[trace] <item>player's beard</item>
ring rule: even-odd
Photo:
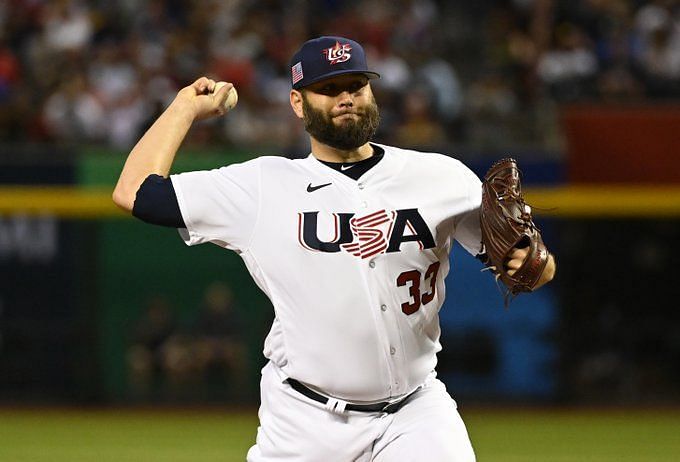
[[[371,95],[371,101],[361,110],[357,110],[358,119],[343,120],[341,124],[337,125],[329,114],[312,107],[303,93],[303,114],[306,131],[317,140],[322,143],[339,150],[352,150],[364,145],[373,137],[378,127],[380,120],[379,112],[375,98]]]

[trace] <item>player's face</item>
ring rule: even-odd
[[[317,140],[336,149],[347,150],[355,149],[367,143],[376,132],[380,120],[378,108],[367,78],[362,75],[344,75],[333,78],[327,79],[309,86],[302,92],[302,103],[303,117],[306,131]]]

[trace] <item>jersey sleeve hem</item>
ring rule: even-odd
[[[178,228],[178,231],[182,239],[187,246],[191,246],[199,244],[203,242],[203,240],[200,235],[193,230],[193,224],[187,208],[181,183],[174,175],[171,175],[171,180],[173,184],[181,214],[185,224],[186,228]]]
[[[456,159],[456,161],[463,170],[459,170],[459,174],[467,186],[466,199],[468,206],[468,211],[461,217],[456,220],[456,228],[462,225],[472,219],[478,221],[481,204],[481,200],[477,201],[473,198],[473,194],[477,188],[481,192],[481,182],[474,173],[467,168],[463,163]],[[480,233],[479,242],[472,245],[460,239],[456,239],[463,248],[471,255],[476,257],[482,252],[481,235]]]
[[[468,200],[471,207],[471,211],[476,211],[473,212],[479,221],[479,215],[480,211],[481,203],[475,204],[471,196],[471,191],[473,186],[472,184],[468,191]],[[478,244],[477,244],[476,248],[466,248],[470,254],[476,257],[480,255],[482,252],[481,234],[480,239]]]

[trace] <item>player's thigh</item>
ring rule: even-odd
[[[375,447],[373,462],[475,462],[475,455],[465,425],[458,411],[454,400],[449,396],[442,383],[437,380],[430,382],[427,389],[418,392],[410,402],[395,414],[395,419]]]

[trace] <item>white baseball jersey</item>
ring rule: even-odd
[[[435,368],[440,332],[438,313],[445,295],[444,279],[449,271],[449,254],[454,238],[475,256],[480,250],[481,237],[478,214],[481,201],[480,179],[459,161],[440,154],[424,153],[380,145],[385,151],[385,157],[356,181],[318,161],[313,155],[299,161],[276,157],[264,157],[218,169],[171,176],[187,230],[179,230],[187,245],[211,242],[240,254],[253,278],[274,304],[275,316],[263,353],[286,374],[325,394],[353,402],[381,401],[408,393],[422,384]]]

